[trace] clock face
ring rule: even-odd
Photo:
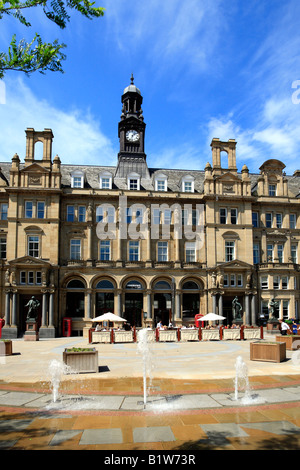
[[[128,141],[133,142],[135,142],[139,141],[139,133],[135,130],[128,130],[126,133],[126,137]]]

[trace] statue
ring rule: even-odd
[[[37,310],[40,305],[40,303],[38,300],[37,301],[33,295],[32,297],[29,301],[25,306],[25,307],[29,307],[29,309],[27,315],[27,320],[33,319],[36,320],[37,316]]]
[[[241,320],[242,305],[239,303],[237,295],[232,302],[233,315],[233,319],[236,320]]]
[[[270,318],[275,318],[277,317],[276,314],[277,309],[279,305],[278,302],[276,302],[274,298],[272,298],[269,303],[270,313]]]
[[[87,221],[90,222],[93,220],[93,207],[91,203],[89,203],[87,211]]]

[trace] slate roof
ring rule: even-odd
[[[112,166],[82,165],[61,164],[61,170],[62,178],[61,183],[63,188],[71,187],[71,173],[76,170],[80,170],[85,174],[84,188],[99,189],[99,175],[104,171],[110,172],[113,177],[113,189],[127,189],[127,183],[126,178],[114,178],[116,167]],[[177,192],[181,191],[181,181],[184,176],[192,176],[194,179],[194,189],[195,193],[202,194],[203,190],[205,174],[205,170],[189,170],[149,168],[150,178],[141,178],[141,190],[146,190],[153,191],[155,187],[154,182],[155,175],[162,172],[167,178],[167,183],[168,191],[173,192]],[[300,176],[286,176],[290,193],[295,197],[300,197]],[[8,184],[10,177],[11,162],[0,162],[0,177],[4,178]],[[251,182],[252,193],[255,194],[259,173],[249,173],[249,177]],[[20,169],[24,168],[24,164],[20,163]]]

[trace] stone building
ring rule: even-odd
[[[216,138],[211,141],[212,160],[201,170],[183,170],[148,168],[145,150],[145,124],[142,109],[143,96],[132,80],[122,94],[122,112],[118,128],[120,147],[116,167],[63,164],[58,156],[52,156],[53,132],[49,129],[38,131],[28,127],[26,131],[26,152],[24,162],[15,154],[10,163],[0,163],[0,242],[1,246],[0,315],[6,320],[2,332],[2,338],[16,338],[25,332],[28,299],[34,296],[40,303],[38,317],[40,337],[61,336],[63,317],[71,317],[73,334],[86,334],[92,318],[110,310],[124,317],[134,326],[155,326],[158,320],[179,326],[194,323],[195,315],[214,311],[226,317],[225,324],[233,321],[232,301],[236,296],[241,305],[243,324],[255,325],[262,313],[267,319],[272,313],[269,302],[276,299],[275,316],[282,318],[298,317],[299,302],[300,170],[289,176],[284,173],[285,164],[276,159],[268,159],[261,165],[257,174],[250,174],[246,164],[238,173],[236,163],[236,140],[224,142]],[[37,153],[37,146],[43,146],[42,159]]]

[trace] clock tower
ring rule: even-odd
[[[131,79],[131,84],[125,88],[121,98],[122,104],[122,110],[121,119],[118,125],[118,133],[120,145],[120,150],[118,156],[118,163],[115,177],[127,177],[129,172],[136,172],[143,178],[150,178],[146,160],[146,155],[144,151],[144,147],[145,131],[146,125],[144,121],[142,109],[141,107],[143,100],[140,90],[134,85],[134,79],[132,74]]]

